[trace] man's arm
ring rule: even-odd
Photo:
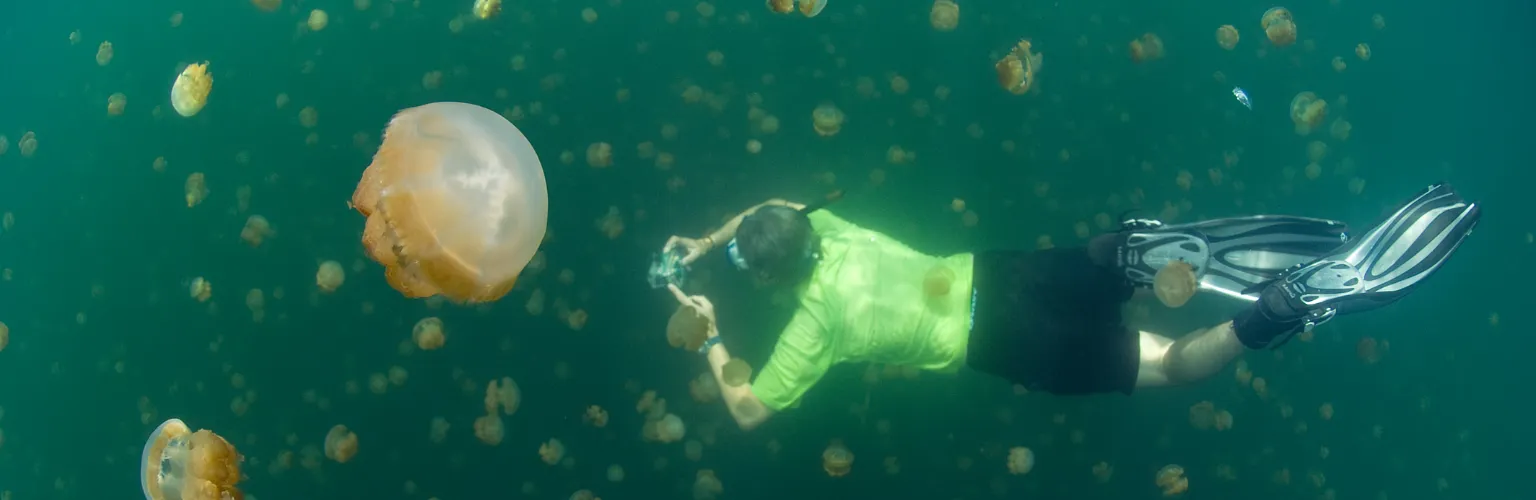
[[[707,358],[718,385],[721,389],[723,399],[730,413],[743,431],[750,431],[763,423],[772,415],[772,411],[761,402],[751,390],[751,382],[735,387],[728,386],[723,379],[723,367],[732,358],[722,343],[716,342],[707,353]],[[718,336],[718,331],[711,324],[710,337]]]
[[[714,248],[720,244],[727,242],[734,238],[738,227],[744,218],[762,207],[774,205],[786,206],[796,210],[804,208],[803,204],[795,203],[780,199],[774,198],[749,208],[730,219],[716,230],[706,235],[703,239],[706,251]]]

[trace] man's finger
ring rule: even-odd
[[[690,253],[684,256],[680,261],[681,264],[685,266],[691,265],[696,259],[702,255],[702,253],[690,251]]]
[[[671,236],[663,246],[662,253],[670,252],[677,243],[679,239],[677,236]]]
[[[672,293],[678,302],[684,305],[694,305],[691,299],[674,284],[668,284],[668,288]]]

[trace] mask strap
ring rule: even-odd
[[[744,259],[740,256],[736,239],[734,238],[727,243],[725,255],[726,255],[728,261],[736,268],[743,271],[749,270],[749,267]]]

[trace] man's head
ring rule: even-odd
[[[759,208],[744,218],[736,232],[736,252],[749,271],[763,284],[795,284],[808,277],[814,269],[820,248],[820,238],[815,233],[808,216],[800,211],[786,206],[772,205]]]

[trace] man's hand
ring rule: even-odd
[[[662,253],[668,253],[679,247],[683,249],[683,256],[680,261],[682,265],[689,265],[702,256],[711,249],[711,245],[704,240],[677,236],[671,236],[662,249]]]
[[[668,288],[681,305],[692,308],[696,314],[706,319],[708,326],[708,335],[712,337],[718,334],[716,326],[716,317],[714,308],[711,302],[703,295],[688,296],[675,285],[668,284]]]

